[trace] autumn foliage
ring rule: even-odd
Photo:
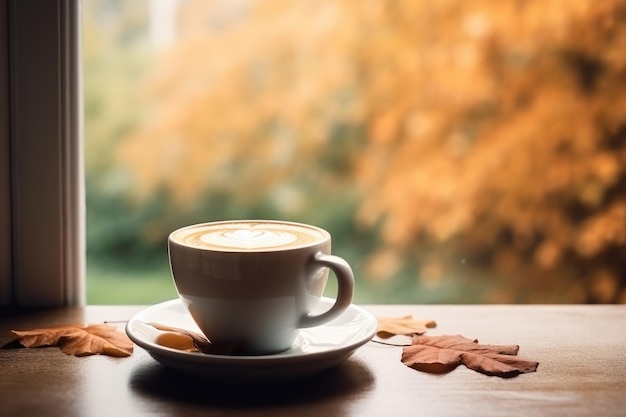
[[[133,353],[133,343],[126,335],[114,326],[107,324],[91,324],[86,326],[80,325],[73,325],[23,330],[12,330],[12,334],[17,337],[17,341],[25,347],[32,348],[54,346],[59,347],[61,351],[69,355],[79,356],[87,356],[101,354],[116,357],[127,357]]]
[[[404,347],[401,360],[406,365],[417,370],[433,373],[448,373],[455,369],[462,364],[468,368],[486,375],[507,378],[514,377],[522,373],[528,373],[537,371],[539,363],[537,362],[517,357],[519,345],[491,345],[479,344],[477,339],[472,340],[459,335],[449,335],[433,336],[415,335],[410,346]]]
[[[178,11],[181,21],[176,44],[162,53],[161,62],[141,87],[152,106],[146,110],[146,122],[128,133],[118,156],[134,179],[137,200],[166,189],[180,206],[190,205],[201,191],[235,191],[242,202],[261,198],[276,201],[285,217],[294,216],[317,202],[325,190],[342,190],[357,201],[353,219],[355,227],[376,231],[379,241],[366,257],[364,277],[383,286],[392,281],[407,260],[417,265],[414,280],[424,288],[447,285],[451,281],[482,288],[480,302],[626,302],[626,45],[626,0],[559,0],[527,2],[478,0],[414,1],[286,1],[234,2],[184,1]]]

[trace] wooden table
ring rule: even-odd
[[[364,307],[378,317],[412,314],[415,318],[434,319],[439,325],[427,334],[461,334],[488,344],[520,344],[519,356],[540,362],[538,372],[507,379],[486,376],[462,367],[443,375],[426,374],[409,368],[400,363],[401,348],[369,342],[359,349],[348,361],[333,369],[307,379],[287,384],[270,384],[243,386],[223,386],[205,383],[170,371],[156,362],[138,346],[131,357],[119,359],[101,356],[79,358],[65,355],[56,348],[32,349],[0,349],[0,416],[211,416],[377,416],[497,416],[520,415],[545,416],[626,416],[626,306],[431,306],[387,305]],[[0,346],[10,342],[9,330],[78,323],[125,320],[144,307],[138,306],[91,306],[84,308],[44,310],[0,311]]]

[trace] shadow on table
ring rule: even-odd
[[[178,372],[157,363],[141,366],[132,372],[129,384],[131,388],[140,395],[202,405],[239,408],[279,405],[302,404],[331,399],[350,398],[371,390],[375,382],[374,376],[366,365],[354,360],[349,360],[333,368],[307,378],[285,382],[239,384],[212,382]]]

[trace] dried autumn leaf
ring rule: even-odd
[[[378,318],[378,327],[377,336],[387,338],[396,335],[411,335],[422,334],[426,332],[428,328],[432,328],[436,327],[436,322],[432,320],[416,320],[410,315],[394,318]]]
[[[182,350],[188,352],[197,352],[198,350],[192,338],[185,334],[180,333],[176,332],[165,331],[159,334],[155,340],[156,344],[170,348],[178,350]]]
[[[160,345],[176,349],[189,351],[198,350],[203,351],[209,348],[210,342],[205,336],[199,333],[176,327],[169,326],[152,322],[145,323],[164,332],[165,332],[158,337],[156,341]],[[178,335],[178,337],[172,336],[170,335]]]
[[[100,354],[117,357],[123,357],[130,356],[133,351],[133,343],[125,334],[119,331],[113,326],[106,324],[94,324],[86,326],[76,325],[35,329],[23,331],[12,330],[12,334],[16,336],[19,343],[27,348],[49,346],[57,346],[65,353],[69,355],[84,356]]]
[[[520,346],[514,345],[502,345],[504,346],[478,344],[478,340],[471,340],[459,335],[453,336],[446,335],[444,336],[413,336],[412,345],[403,348],[402,362],[411,368],[430,373],[444,373],[452,371],[458,366],[462,364],[471,369],[489,376],[512,377],[522,373],[535,372],[539,363],[516,357]]]
[[[184,329],[151,322],[146,324],[164,332],[158,336],[155,341],[159,345],[171,348],[190,352],[197,351],[208,354],[214,354],[225,355],[236,354],[243,347],[235,343],[229,344],[220,344],[212,343],[202,334]]]

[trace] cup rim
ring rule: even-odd
[[[168,236],[168,243],[193,250],[223,253],[235,253],[239,254],[248,253],[254,253],[285,252],[299,250],[313,247],[327,242],[331,237],[330,233],[326,230],[317,226],[305,223],[290,221],[263,219],[235,219],[231,220],[222,220],[199,223],[192,224],[175,229]],[[308,229],[312,229],[320,233],[323,236],[318,240],[289,247],[281,247],[274,249],[265,247],[240,250],[233,248],[205,248],[175,240],[172,236],[184,230],[206,226],[236,224],[238,223],[255,223],[280,224]]]

